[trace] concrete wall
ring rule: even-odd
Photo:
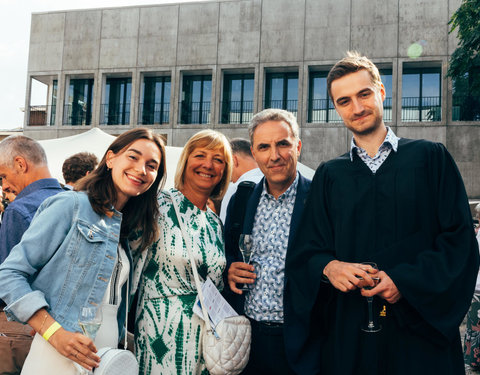
[[[446,72],[448,59],[456,47],[456,36],[448,34],[448,21],[462,0],[223,0],[194,3],[171,4],[32,14],[32,19],[26,100],[26,109],[30,106],[31,79],[58,79],[57,120],[54,126],[27,127],[28,109],[25,121],[25,134],[41,139],[75,134],[88,127],[62,125],[64,95],[69,76],[87,76],[95,78],[93,117],[92,126],[99,126],[103,87],[106,77],[116,75],[132,77],[132,96],[130,126],[100,126],[114,135],[137,125],[142,80],[145,73],[156,72],[171,76],[170,124],[151,126],[167,136],[168,144],[181,146],[195,132],[206,127],[216,128],[231,137],[247,137],[246,125],[227,125],[219,123],[224,71],[255,72],[254,108],[257,112],[263,108],[265,71],[285,68],[299,73],[298,117],[303,141],[302,163],[314,168],[322,161],[346,152],[351,137],[342,124],[307,124],[309,70],[321,67],[328,70],[347,50],[354,49],[364,53],[376,62],[393,68],[393,119],[390,124],[399,136],[434,140],[445,144],[457,162],[471,197],[480,197],[480,176],[479,159],[480,123],[451,123],[451,82],[444,78],[442,84],[442,122],[402,123],[400,103],[403,63],[429,64],[433,62],[442,67],[442,78]],[[178,125],[181,86],[184,72],[208,73],[212,75],[211,123],[207,125]],[[413,43],[419,43],[423,49],[421,56],[413,60],[406,52]]]

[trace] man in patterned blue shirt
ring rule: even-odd
[[[225,238],[227,262],[227,274],[226,297],[238,312],[247,316],[252,323],[252,339],[250,359],[244,374],[292,374],[287,361],[284,340],[288,339],[283,335],[284,307],[283,301],[285,260],[287,253],[294,251],[293,245],[298,225],[303,209],[310,182],[297,172],[297,161],[301,151],[298,125],[295,117],[292,113],[278,109],[266,109],[253,117],[249,126],[252,154],[265,177],[256,185],[247,203],[242,233],[251,235],[253,239],[253,252],[250,265],[243,262],[232,232],[233,209],[237,195],[233,196],[228,206],[225,227]],[[250,289],[243,293],[239,288],[239,284],[246,284]]]
[[[333,67],[327,78],[328,90],[337,111],[353,136],[350,152],[320,165],[315,174],[298,237],[297,247],[286,259],[285,332],[294,339],[287,341],[290,362],[296,374],[349,375],[387,375],[464,374],[459,326],[470,304],[478,270],[479,254],[472,228],[472,219],[462,179],[453,159],[443,145],[427,141],[398,138],[383,122],[383,103],[385,92],[378,69],[369,59],[356,53],[350,53]]]

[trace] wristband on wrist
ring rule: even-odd
[[[43,337],[47,342],[53,334],[59,329],[61,328],[61,325],[57,322],[56,321],[44,332]]]

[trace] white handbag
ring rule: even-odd
[[[202,353],[205,363],[207,369],[211,375],[237,375],[244,369],[248,362],[250,353],[251,331],[250,321],[244,316],[234,316],[224,319],[218,323],[216,327],[212,327],[208,313],[204,304],[202,289],[196,266],[191,249],[193,249],[190,238],[186,232],[182,218],[179,213],[178,206],[173,196],[169,193],[171,198],[189,255],[196,286],[203,314],[205,327],[206,329],[202,337]]]
[[[113,348],[109,347],[104,347],[98,350],[97,355],[101,358],[99,367],[93,369],[93,375],[139,375],[139,368],[137,360],[134,354],[126,348],[129,346],[127,341],[128,335],[128,322],[129,290],[129,282],[127,278],[126,312],[125,332],[124,349]]]
[[[99,350],[97,354],[101,359],[99,367],[94,369],[93,374],[96,375],[138,375],[139,369],[137,361],[133,353],[128,350],[105,347]]]

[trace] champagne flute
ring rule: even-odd
[[[373,308],[373,297],[366,297],[368,306],[368,322],[366,326],[361,326],[361,330],[365,332],[379,332],[381,329],[381,325],[377,325],[374,319]],[[367,265],[376,270],[378,270],[377,264],[372,262],[362,262],[361,265]],[[376,286],[380,280],[378,276],[372,276]],[[366,285],[363,289],[368,290],[372,289],[374,287]]]
[[[253,250],[253,240],[252,235],[248,234],[241,234],[239,238],[239,247],[244,263],[249,264],[250,264],[250,262]],[[247,284],[243,284],[243,285],[240,289],[243,291],[249,291],[249,287]]]
[[[97,332],[102,322],[102,312],[100,307],[84,306],[86,307],[82,307],[80,312],[78,322],[82,330],[83,334],[93,340],[94,340]]]
[[[101,325],[102,321],[102,311],[100,307],[86,306],[81,308],[78,320],[78,324],[82,330],[83,334],[92,340],[94,340],[97,333]],[[89,371],[88,371],[83,367],[75,363],[75,365],[82,375],[93,374]]]

